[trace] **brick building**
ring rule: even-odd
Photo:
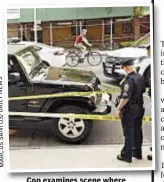
[[[88,30],[87,37],[94,45],[98,45],[111,38],[111,34],[114,41],[118,42],[132,40],[137,40],[142,36],[150,32],[150,22],[149,7],[142,7],[142,17],[135,17],[134,7],[113,7],[109,8],[103,7],[94,7],[92,8],[38,8],[36,11],[37,25],[37,29],[38,41],[41,42],[52,45],[58,45],[67,47],[72,46],[76,36],[80,33],[80,29],[85,28]],[[34,40],[34,9],[20,9],[20,19],[11,19],[7,21],[8,37],[19,36],[25,35],[28,40]]]

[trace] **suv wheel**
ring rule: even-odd
[[[56,137],[60,140],[66,143],[73,144],[78,144],[87,139],[92,129],[92,120],[88,120],[76,118],[54,118],[53,123],[53,131]],[[54,113],[68,113],[83,114],[87,114],[87,111],[84,109],[77,106],[70,106],[66,105],[68,106],[63,106],[54,111],[56,112]]]

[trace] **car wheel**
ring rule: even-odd
[[[59,140],[69,144],[79,144],[83,141],[88,138],[90,133],[91,133],[92,127],[92,120],[81,119],[77,118],[55,118],[53,121],[53,131],[55,135]],[[84,109],[77,106],[66,105],[68,106],[63,106],[54,111],[56,112],[54,113],[68,113],[83,114],[87,114],[88,112]]]

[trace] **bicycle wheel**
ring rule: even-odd
[[[88,63],[92,66],[98,66],[102,61],[102,57],[100,53],[96,52],[90,52],[87,57],[87,59]]]
[[[78,54],[77,54],[74,52],[69,52],[66,57],[66,63],[68,66],[73,67],[77,66],[79,63],[79,59],[80,59]]]

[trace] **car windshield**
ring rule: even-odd
[[[40,58],[38,54],[37,54],[35,50],[32,46],[27,48],[23,50],[22,50],[16,54],[24,70],[29,78],[30,78],[30,74],[33,73],[34,70],[42,63]]]

